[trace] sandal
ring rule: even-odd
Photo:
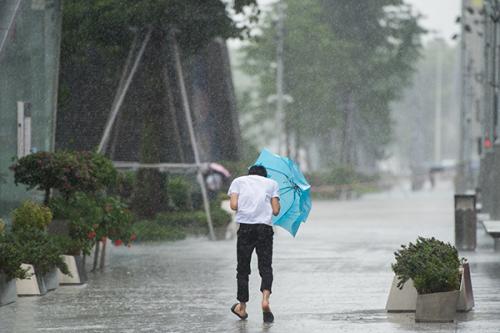
[[[268,311],[267,312],[263,312],[263,319],[264,323],[270,323],[274,322],[274,316],[272,312]]]
[[[242,320],[246,320],[248,318],[248,314],[246,314],[243,316],[242,317],[239,313],[238,314],[235,310],[238,304],[239,303],[235,303],[231,308],[231,312],[237,316]]]

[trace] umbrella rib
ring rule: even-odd
[[[266,169],[274,171],[283,175],[289,179],[291,178],[285,173],[281,171],[274,169],[275,168],[266,167]]]
[[[290,187],[283,188],[283,190],[287,190],[286,192],[280,193],[280,195],[284,195],[288,193],[293,190],[294,190],[294,187],[290,186]]]
[[[287,210],[285,213],[283,213],[281,217],[285,216],[292,208],[293,206],[292,204]]]

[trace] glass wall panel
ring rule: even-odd
[[[31,117],[31,135],[24,135],[25,140],[31,140],[30,151],[52,151],[54,146],[54,128],[56,114],[59,58],[61,34],[61,0],[0,0],[0,43],[5,40],[3,47],[0,51],[0,217],[5,218],[9,216],[11,210],[17,206],[20,202],[29,198],[40,199],[40,193],[26,191],[24,186],[14,186],[13,177],[9,167],[18,153],[18,110],[24,108],[24,117]]]

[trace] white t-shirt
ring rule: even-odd
[[[238,209],[236,213],[236,223],[253,224],[265,224],[272,225],[272,213],[271,198],[275,197],[279,198],[279,187],[277,181],[257,175],[248,175],[246,176],[238,177],[232,182],[228,192],[229,195],[234,194],[238,194]]]

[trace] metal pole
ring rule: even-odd
[[[4,37],[0,43],[0,55],[1,55],[6,44],[6,41],[10,32],[11,29],[14,23],[15,18],[20,7],[21,1],[22,0],[18,0],[15,6],[13,11],[12,16],[7,26],[5,35],[4,36]]]
[[[435,102],[435,127],[434,150],[434,159],[435,163],[440,163],[441,159],[441,134],[442,130],[441,126],[442,118],[442,95],[443,73],[443,51],[441,41],[439,41],[437,58],[436,79]]]
[[[466,165],[467,161],[466,152],[467,148],[466,147],[468,143],[466,113],[466,87],[467,83],[466,66],[466,60],[467,56],[466,51],[466,43],[465,30],[466,18],[465,20],[466,12],[467,0],[462,0],[462,4],[461,15],[462,19],[461,30],[461,42],[460,63],[461,85],[461,94],[460,117],[460,137],[459,162],[457,174],[456,193],[464,193],[466,190]]]
[[[207,223],[209,228],[209,233],[211,240],[216,240],[211,216],[209,201],[205,183],[202,175],[200,158],[192,120],[188,96],[186,90],[182,67],[179,50],[174,32],[172,32],[171,37],[175,60],[177,73],[182,100],[183,107],[187,122],[190,139],[194,154],[195,162],[198,167],[197,179],[201,188],[205,211],[207,219]]]
[[[277,100],[275,120],[276,124],[276,129],[278,141],[278,154],[282,154],[282,148],[284,141],[285,143],[284,136],[286,135],[283,122],[285,121],[284,110],[284,91],[283,87],[284,75],[284,61],[283,57],[284,51],[284,4],[281,0],[277,6],[278,10],[277,33],[276,66],[277,64],[276,73],[276,88]]]
[[[99,144],[97,152],[102,153],[106,144],[108,140],[114,123],[123,102],[129,87],[136,72],[142,58],[145,49],[149,41],[152,32],[152,28],[149,28],[146,35],[138,54],[136,58],[130,73],[116,102],[111,111],[107,122],[105,128],[103,135]]]
[[[492,81],[491,83],[493,91],[493,119],[492,130],[494,135],[498,134],[497,133],[498,111],[498,80],[497,65],[498,43],[497,33],[498,27],[497,22],[495,19],[493,22],[493,31],[492,54]]]
[[[118,86],[118,88],[115,94],[112,104],[112,109],[116,105],[120,95],[121,91],[122,91],[131,67],[134,53],[137,47],[139,35],[136,30],[134,33],[134,38],[127,57],[122,73]],[[109,139],[106,143],[103,149],[103,152],[108,152],[108,156],[112,159],[114,158],[119,132],[119,126],[121,117],[119,113],[115,121],[117,125],[116,125],[113,137],[111,139],[111,147],[108,151]]]
[[[490,67],[491,33],[491,22],[487,10],[486,11],[484,17],[484,36],[483,43],[484,63],[483,86],[483,97],[484,101],[483,106],[482,129],[482,136],[483,140],[491,140],[491,133],[490,129],[491,123],[491,109],[490,88],[491,90],[490,81]],[[486,151],[487,147],[483,146],[483,156]],[[487,5],[485,5],[486,10],[487,9]]]
[[[57,121],[58,105],[59,87],[60,61],[61,56],[62,24],[62,14],[64,10],[62,1],[61,1],[58,8],[59,12],[57,16],[57,27],[59,34],[58,44],[56,58],[56,64],[55,68],[56,68],[55,78],[53,86],[53,94],[52,94],[54,109],[53,111],[52,124],[51,151],[55,151],[56,147],[56,141]]]

